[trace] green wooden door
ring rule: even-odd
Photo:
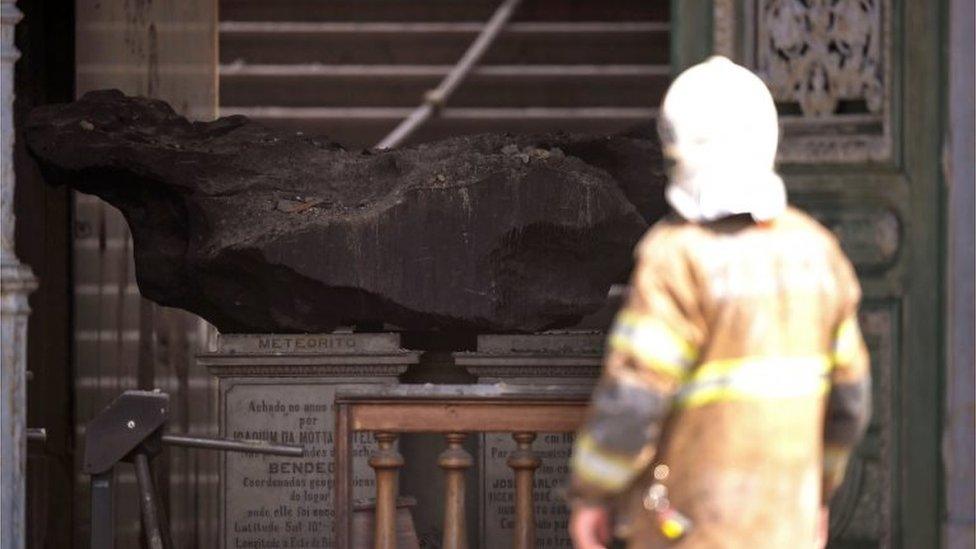
[[[831,547],[897,547],[926,549],[938,547],[941,515],[940,418],[943,360],[942,342],[943,202],[940,156],[944,81],[941,48],[943,2],[917,2],[902,0],[672,0],[672,63],[677,71],[719,52],[755,70],[769,84],[781,112],[780,170],[787,181],[791,202],[813,214],[836,233],[857,269],[865,292],[860,321],[872,354],[875,406],[872,425],[849,470],[846,484],[832,504]]]

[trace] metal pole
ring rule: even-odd
[[[429,91],[425,94],[424,102],[415,110],[375,147],[379,149],[388,149],[398,146],[427,120],[446,104],[449,98],[494,41],[514,12],[522,0],[505,0],[498,8],[478,36],[458,62],[435,89]]]
[[[137,452],[134,457],[133,462],[140,492],[140,503],[145,534],[149,549],[165,549],[163,541],[159,511],[148,462],[148,458],[144,452]]]
[[[15,254],[15,238],[13,146],[14,136],[13,118],[14,80],[13,66],[19,56],[14,43],[14,27],[23,15],[16,8],[14,0],[0,0],[0,137],[0,250],[0,362],[0,486],[0,538],[5,548],[19,549],[25,546],[25,520],[26,498],[25,480],[26,460],[26,361],[27,326],[29,310],[27,297],[36,287],[36,281],[29,268],[21,263]]]
[[[114,533],[115,529],[113,499],[113,475],[114,471],[110,469],[109,471],[91,476],[91,549],[110,549],[114,548]]]
[[[304,448],[297,446],[274,445],[260,441],[246,441],[227,439],[206,438],[175,435],[162,435],[161,440],[164,444],[168,444],[176,446],[227,451],[246,452],[293,457],[302,457],[304,453]]]

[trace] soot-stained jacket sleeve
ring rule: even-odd
[[[609,335],[603,373],[593,394],[587,420],[578,433],[572,459],[572,476],[570,497],[574,502],[603,503],[624,491],[653,458],[662,424],[670,412],[672,397],[681,386],[695,363],[703,336],[696,318],[698,292],[688,271],[687,256],[669,234],[656,234],[653,229],[638,248],[637,261],[627,302],[618,314]]]
[[[833,363],[831,373],[831,385],[826,410],[824,430],[823,498],[826,503],[842,483],[851,451],[864,435],[869,421],[871,409],[871,384],[869,355],[860,330],[857,312],[861,297],[860,287],[853,269],[846,258],[839,254],[837,270],[841,293],[843,297],[839,323],[834,334]]]

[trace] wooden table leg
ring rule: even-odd
[[[465,512],[465,471],[473,465],[473,457],[461,446],[467,435],[463,433],[447,433],[445,437],[449,447],[439,455],[438,465],[444,470],[445,478],[445,503],[443,519],[444,523],[443,549],[467,549],[467,538]]]
[[[396,503],[398,492],[398,472],[405,462],[394,445],[398,435],[394,433],[384,432],[378,432],[373,435],[378,443],[379,447],[369,459],[369,464],[375,471],[377,489],[374,530],[374,548],[379,549],[396,549],[397,545],[396,536]]]
[[[517,444],[517,448],[509,457],[507,461],[508,466],[514,469],[516,498],[515,506],[516,518],[513,545],[514,549],[533,549],[535,545],[535,527],[533,494],[534,472],[539,466],[542,461],[532,451],[531,446],[536,437],[536,433],[519,432],[512,435]]]

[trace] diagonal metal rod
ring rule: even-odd
[[[497,37],[522,0],[504,0],[459,61],[435,89],[429,91],[425,94],[423,103],[415,110],[375,147],[379,149],[388,149],[398,146],[417,130],[421,125],[443,107],[455,90],[484,54]]]
[[[249,441],[226,439],[206,438],[167,434],[161,436],[161,441],[165,444],[177,446],[225,451],[248,452],[293,457],[302,457],[304,453],[303,447],[297,446],[274,445],[261,441]]]
[[[153,484],[146,454],[142,452],[137,452],[134,457],[134,464],[140,495],[140,504],[145,532],[149,549],[169,549],[165,544],[161,527],[162,522]]]

